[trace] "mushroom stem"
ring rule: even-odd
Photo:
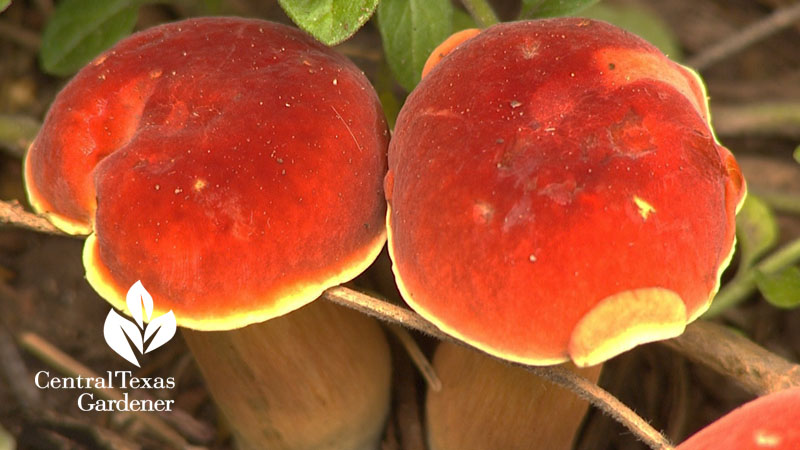
[[[364,450],[377,448],[389,409],[391,364],[387,342],[377,322],[356,312],[325,302],[317,301],[289,314],[263,323],[225,332],[203,332],[184,329],[183,334],[198,364],[213,398],[231,426],[237,446],[242,449],[267,448],[281,450]]]
[[[508,365],[477,351],[444,341],[437,349],[434,358],[434,365],[444,384],[440,392],[428,392],[426,404],[428,439],[431,450],[508,449],[538,448],[547,449],[569,449],[588,408],[589,404],[561,387],[554,388],[545,381],[521,368]],[[594,382],[598,379],[602,365],[579,369],[569,363],[563,366],[565,370],[581,374]]]
[[[633,434],[653,449],[669,449],[673,448],[667,439],[636,413],[605,390],[583,377],[557,366],[543,367],[512,363],[496,358],[498,361],[520,367],[564,388],[585,399],[630,430]],[[325,299],[388,322],[400,324],[438,339],[465,345],[466,344],[440,331],[433,325],[412,311],[351,289],[340,286],[328,289],[323,295]]]

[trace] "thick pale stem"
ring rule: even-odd
[[[587,400],[593,405],[619,422],[650,447],[654,449],[669,449],[673,448],[667,439],[633,411],[612,395],[584,377],[557,366],[545,367],[531,366],[502,362],[521,367],[551,382],[567,389]],[[328,300],[357,310],[374,317],[394,323],[398,323],[441,340],[466,345],[441,331],[415,313],[406,309],[344,287],[336,287],[327,290],[322,296]]]
[[[431,450],[468,450],[528,448],[555,449],[570,448],[580,424],[588,408],[588,403],[567,390],[557,387],[521,368],[504,364],[485,354],[444,341],[436,350],[434,366],[444,385],[440,392],[428,391],[426,405],[428,439]],[[566,368],[597,382],[602,365],[581,369],[567,363]]]
[[[183,334],[202,372],[212,396],[231,427],[238,447],[244,449],[309,450],[365,450],[377,448],[389,409],[391,361],[387,342],[377,322],[356,312],[322,301],[315,302],[285,316],[240,329],[222,332],[202,332],[183,329]]]

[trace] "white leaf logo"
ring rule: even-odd
[[[173,337],[176,331],[176,320],[171,309],[169,312],[152,320],[146,327],[144,337],[144,341],[148,340],[150,336],[155,335],[145,351],[147,353],[163,345]]]
[[[127,294],[126,299],[127,306],[130,313],[138,325],[140,329],[144,329],[142,313],[146,314],[144,320],[149,321],[151,317],[153,308],[153,301],[152,297],[147,291],[142,284],[141,281],[138,281],[132,285]]]
[[[153,306],[153,301],[152,297],[142,284],[140,280],[130,287],[126,297],[127,308],[135,322],[126,319],[112,309],[107,316],[104,326],[104,336],[109,347],[122,357],[136,366],[141,367],[131,345],[141,354],[147,353],[158,348],[168,342],[176,332],[176,320],[172,310],[160,316],[152,318]],[[150,340],[146,350],[144,348],[144,343]]]
[[[118,314],[112,309],[107,316],[104,327],[104,336],[107,343],[111,349],[128,361],[139,368],[139,363],[126,338],[128,335],[141,354],[143,345],[140,331],[136,325]]]

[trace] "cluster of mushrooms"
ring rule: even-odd
[[[672,62],[645,41],[605,23],[577,18],[508,23],[455,35],[432,54],[422,81],[406,100],[391,138],[377,95],[363,73],[346,58],[296,29],[266,21],[236,18],[197,18],[151,28],[124,39],[80,71],[59,94],[25,160],[25,177],[30,203],[63,231],[87,235],[83,257],[89,283],[112,305],[124,310],[126,289],[139,279],[155,299],[155,316],[172,310],[212,394],[231,427],[240,449],[378,449],[391,401],[391,358],[384,332],[375,319],[318,299],[327,288],[349,281],[371,266],[387,240],[397,286],[409,306],[450,336],[501,359],[532,365],[563,364],[596,381],[602,362],[639,344],[677,336],[709,307],[734,248],[734,216],[745,195],[745,183],[733,156],[712,135],[703,85],[692,71]],[[465,346],[442,342],[433,361],[444,388],[428,395],[425,414],[430,449],[568,448],[587,405],[528,374]]]

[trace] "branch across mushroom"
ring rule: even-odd
[[[327,288],[354,278],[374,260],[385,241],[383,183],[389,134],[376,94],[360,70],[344,57],[296,29],[265,21],[231,18],[198,18],[151,28],[123,40],[79,72],[56,98],[25,161],[25,180],[31,204],[67,232],[89,235],[83,250],[89,283],[114,306],[124,310],[126,290],[139,279],[155,299],[155,316],[172,309],[179,325],[198,330],[231,330],[285,315],[280,324],[260,334],[255,327],[232,334],[184,333],[207,378],[226,385],[209,387],[228,415],[256,408],[255,415],[275,411],[259,403],[256,393],[230,393],[268,380],[247,379],[248,374],[283,373],[283,367],[295,367],[295,381],[322,411],[306,410],[289,437],[277,421],[255,420],[263,429],[236,434],[243,447],[320,448],[320,442],[351,442],[359,439],[325,436],[323,431],[348,421],[330,419],[344,408],[356,418],[341,429],[358,431],[368,441],[378,438],[388,406],[390,363],[387,344],[375,321],[351,312],[337,313],[333,305],[314,305],[300,314],[287,314],[315,300]],[[212,374],[230,357],[251,359],[231,371],[243,380]],[[257,358],[262,347],[269,345],[274,357],[266,362]],[[229,355],[208,355],[211,348],[226,348]],[[318,353],[297,354],[295,350],[309,347]],[[234,396],[240,403],[231,407],[223,404]],[[351,392],[345,395],[327,394],[330,389]],[[305,320],[330,321],[314,327]],[[303,345],[289,339],[302,335]],[[339,358],[317,358],[323,352]],[[317,424],[305,424],[316,413]],[[314,336],[315,328],[328,330]],[[348,403],[349,407],[324,411]]]
[[[638,344],[676,336],[709,306],[734,247],[734,216],[745,194],[744,180],[731,153],[717,142],[710,128],[705,92],[696,74],[670,60],[642,39],[605,23],[585,19],[567,18],[499,24],[459,43],[447,42],[440,62],[431,68],[401,110],[390,147],[385,189],[390,208],[387,219],[393,268],[404,298],[416,311],[449,333],[501,358],[543,366],[571,359],[579,366],[597,364]]]

